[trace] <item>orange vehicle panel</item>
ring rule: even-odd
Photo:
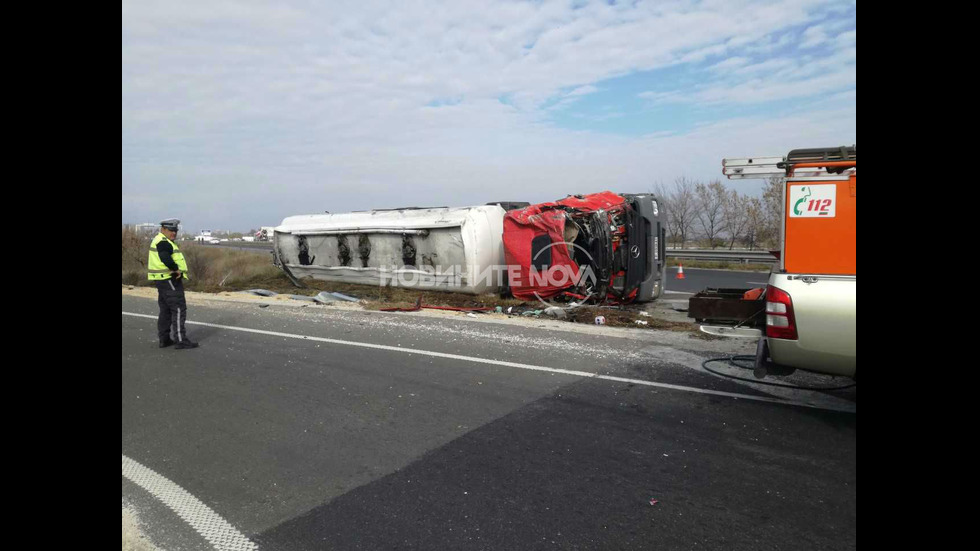
[[[791,180],[787,182],[784,207],[785,219],[783,259],[786,272],[791,273],[856,275],[856,174],[839,181]],[[827,208],[833,206],[832,216],[825,217],[815,216],[814,209]],[[834,202],[830,203],[832,189],[830,185],[836,186]],[[810,199],[811,195],[817,196],[818,200]],[[820,193],[809,193],[814,188]],[[793,217],[794,212],[802,214]],[[813,186],[807,189],[802,189],[806,186]]]

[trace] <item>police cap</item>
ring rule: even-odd
[[[179,227],[180,220],[175,218],[170,218],[172,219],[167,219],[160,222],[161,227],[173,231],[177,231]]]

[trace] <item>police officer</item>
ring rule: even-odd
[[[150,245],[148,261],[148,279],[154,282],[158,290],[158,303],[160,310],[158,321],[158,332],[160,349],[175,344],[176,349],[196,348],[198,344],[189,340],[186,333],[185,326],[187,308],[184,295],[183,280],[188,278],[186,261],[174,240],[179,227],[180,219],[168,219],[161,222],[160,232],[155,236]]]

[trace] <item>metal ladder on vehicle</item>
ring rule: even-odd
[[[844,161],[856,161],[856,144],[849,147],[845,146],[833,148],[799,149],[793,150],[785,157],[726,158],[722,160],[723,172],[729,179],[763,179],[775,176],[786,176],[795,164],[810,164],[822,162],[837,163]],[[840,171],[832,168],[829,171],[825,168],[808,168],[807,171],[825,175]]]

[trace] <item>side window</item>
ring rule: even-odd
[[[541,234],[532,239],[531,246],[531,265],[539,272],[545,271],[550,267],[552,262],[551,247],[552,242],[549,234]]]

